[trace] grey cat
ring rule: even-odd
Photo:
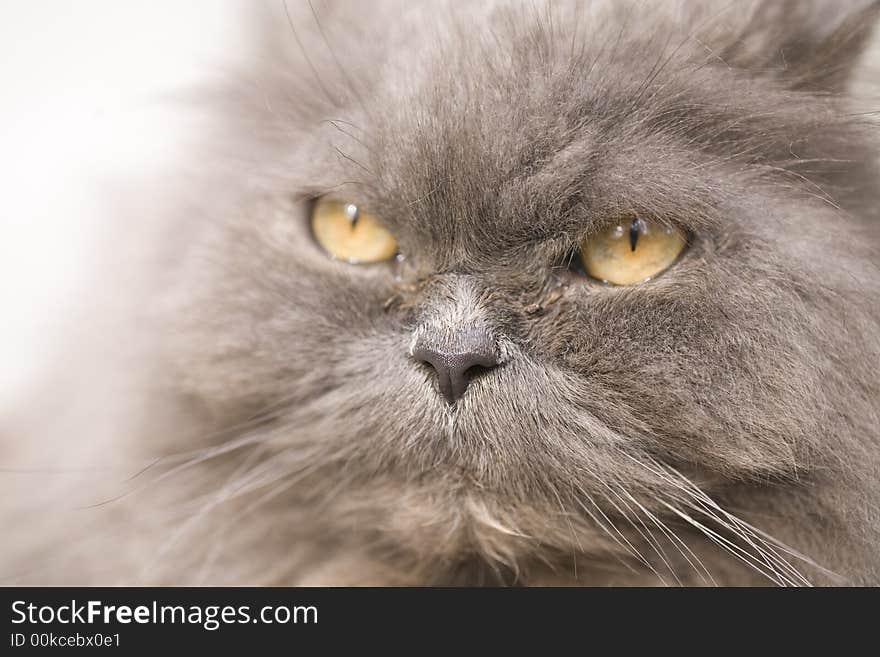
[[[880,584],[880,205],[876,129],[850,90],[880,4],[770,0],[753,3],[572,1],[552,3],[289,3],[262,22],[256,64],[197,97],[215,123],[187,169],[169,177],[127,217],[161,218],[125,252],[128,297],[116,314],[71,339],[87,365],[66,367],[50,422],[21,418],[2,448],[17,459],[55,455],[67,474],[41,486],[5,483],[6,526],[17,528],[2,550],[6,582],[217,584],[791,585]],[[662,270],[631,284],[596,275],[584,250],[619,225],[628,244],[620,258],[639,258],[660,228],[682,240]],[[382,257],[350,255],[373,239]]]

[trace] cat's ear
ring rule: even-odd
[[[728,60],[752,70],[763,70],[782,78],[790,88],[833,92],[843,90],[857,66],[863,52],[873,36],[880,37],[875,28],[880,18],[880,0],[759,0],[752,8],[741,32],[727,48]]]

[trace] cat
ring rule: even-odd
[[[253,61],[189,97],[212,121],[180,168],[113,201],[119,228],[95,301],[46,391],[7,425],[1,453],[8,464],[41,464],[43,482],[11,470],[3,477],[4,544],[0,551],[3,582],[68,584],[496,585],[880,585],[880,183],[873,111],[852,93],[880,4],[777,0],[744,3],[578,0],[554,2],[289,2],[258,17]],[[663,225],[687,243],[664,270],[633,284],[614,284],[586,272],[583,246],[619,222],[633,243],[647,238],[636,221]],[[316,203],[333,201],[394,256],[369,264],[349,262],[315,237]]]

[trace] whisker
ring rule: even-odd
[[[349,161],[370,175],[375,177],[375,174],[367,167],[341,150],[340,148],[334,145],[333,147],[337,154],[343,158]]]
[[[369,114],[365,104],[355,81],[349,75],[339,60],[335,51],[332,47],[321,22],[311,0],[307,0],[312,16],[319,31],[320,35],[336,66],[344,78],[348,88],[354,95],[364,114]]]
[[[700,531],[718,545],[760,574],[780,586],[785,586],[794,582],[772,570],[768,573],[764,570],[760,561],[732,542],[693,518],[688,514],[663,500],[657,500],[665,507]]]
[[[288,24],[296,42],[307,64],[311,70],[319,87],[330,102],[334,105],[339,104],[324,83],[302,42],[296,29],[289,11],[287,0],[281,0]]]
[[[328,124],[335,128],[339,132],[348,137],[362,146],[369,151],[369,146],[361,139],[352,134],[348,131],[344,129],[339,126],[340,121],[332,119],[324,119],[318,123],[324,124]]]
[[[632,544],[623,534],[600,507],[596,503],[591,496],[587,495],[582,489],[581,491],[588,499],[593,506],[605,520],[620,540],[616,539],[613,534],[609,534],[616,542],[627,550],[632,555],[641,563],[655,574],[659,581],[666,585],[666,581],[654,567]],[[586,510],[586,507],[578,500],[579,504]]]
[[[764,576],[780,585],[810,585],[809,580],[775,550],[773,544],[779,542],[774,540],[765,540],[749,529],[745,523],[723,509],[703,491],[686,477],[671,466],[659,463],[654,459],[648,459],[653,466],[649,465],[641,460],[621,451],[622,455],[665,481],[685,496],[683,500],[680,496],[674,500],[707,517],[732,533],[747,544],[754,554],[707,527],[679,508],[675,507],[666,500],[657,500],[671,511],[707,536],[712,541],[749,565]]]
[[[575,531],[568,513],[557,490],[553,487],[553,492],[559,505],[561,512],[565,518],[571,534],[573,544],[572,549],[572,563],[574,578],[576,580],[578,579],[577,566],[577,556],[574,550],[575,545],[581,554],[585,551]]]
[[[629,498],[658,528],[668,539],[681,555],[701,578],[706,584],[710,583],[714,586],[718,585],[703,562],[687,545],[680,537],[676,534],[655,514],[643,505],[627,491],[622,487],[620,487],[621,492]],[[699,564],[700,568],[695,565],[690,557],[692,557]]]
[[[160,474],[153,480],[133,487],[128,490],[114,497],[92,504],[76,508],[80,509],[87,509],[100,507],[120,500],[148,486],[153,486],[184,470],[191,468],[217,457],[237,450],[249,445],[257,444],[265,440],[265,436],[253,435],[246,435],[238,439],[230,441],[219,446],[196,451],[195,456],[171,469]],[[182,456],[176,455],[172,457],[167,459],[178,459]],[[149,469],[152,465],[144,470],[145,471]]]
[[[739,527],[741,532],[746,532],[753,538],[759,540],[771,553],[771,557],[780,565],[787,569],[797,578],[802,580],[805,585],[810,585],[809,581],[786,560],[775,551],[774,547],[784,548],[778,540],[766,535],[770,542],[756,535],[752,526],[721,507],[709,496],[686,477],[675,469],[667,466],[671,470],[686,484],[691,494],[712,509],[723,515],[729,523],[733,523]],[[808,558],[804,557],[805,561],[813,566],[829,572]],[[717,521],[722,524],[728,524],[720,519],[716,517]]]
[[[682,582],[676,573],[659,543],[641,519],[613,488],[604,482],[602,482],[609,492],[617,498],[621,504],[625,505],[629,511],[635,515],[636,520],[642,529],[636,525],[626,512],[623,511],[617,504],[610,500],[609,501],[614,506],[636,531],[651,547],[661,560],[675,580],[678,586],[682,586]]]

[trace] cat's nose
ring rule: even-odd
[[[432,367],[436,373],[440,390],[448,403],[453,404],[461,397],[473,378],[499,365],[499,359],[494,341],[483,335],[471,335],[467,340],[455,340],[455,345],[418,345],[412,351],[413,358]]]

